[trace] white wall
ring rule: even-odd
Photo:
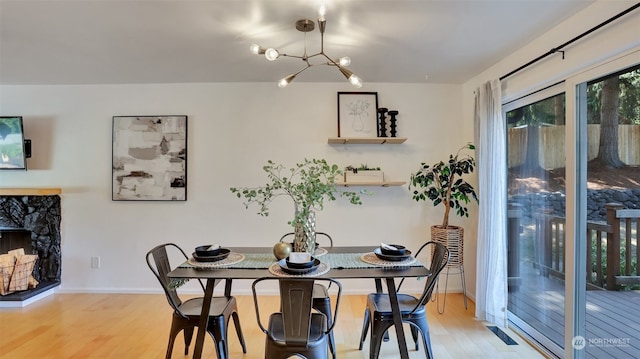
[[[261,167],[269,159],[291,165],[305,158],[318,157],[343,166],[364,163],[381,167],[392,180],[407,180],[420,163],[443,159],[472,138],[460,132],[463,122],[461,85],[397,84],[367,84],[361,91],[378,91],[380,106],[399,110],[398,135],[409,139],[402,145],[327,145],[327,138],[337,136],[337,91],[353,91],[346,83],[294,83],[284,90],[272,84],[244,83],[202,84],[23,86],[0,86],[0,115],[24,115],[26,136],[33,140],[33,156],[28,162],[28,172],[0,172],[0,187],[62,187],[62,291],[157,292],[158,286],[147,267],[144,258],[146,251],[160,243],[172,241],[189,251],[197,245],[215,243],[225,246],[272,246],[289,228],[286,222],[292,216],[293,206],[283,198],[273,203],[270,217],[257,216],[255,208],[245,209],[241,201],[229,191],[229,187],[259,185],[267,182]],[[184,202],[111,202],[111,124],[113,115],[188,115],[188,200]],[[381,241],[406,244],[413,249],[429,239],[428,227],[441,221],[442,208],[413,201],[406,186],[398,187],[371,187],[374,196],[363,198],[363,206],[352,206],[345,199],[329,203],[317,216],[318,229],[332,234],[337,245],[376,245]],[[348,292],[366,292],[372,289],[369,282],[356,282],[345,287]],[[101,269],[90,269],[91,256],[101,256]],[[247,292],[247,282],[233,287],[239,292]],[[460,289],[453,277],[450,290]],[[454,219],[456,223],[464,225],[465,221]]]

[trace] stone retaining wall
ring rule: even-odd
[[[606,222],[606,210],[604,206],[607,203],[620,203],[627,209],[640,209],[640,189],[626,189],[622,190],[608,189],[602,190],[587,190],[587,220],[591,221]],[[538,193],[522,195],[514,195],[509,198],[509,203],[518,203],[522,205],[523,217],[532,217],[537,211],[547,210],[553,215],[564,217],[566,216],[565,209],[566,198],[565,193],[555,192],[553,193]]]

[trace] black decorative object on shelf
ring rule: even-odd
[[[388,111],[388,113],[390,116],[390,133],[391,137],[396,137],[397,133],[396,126],[397,128],[397,121],[396,116],[397,116],[399,112],[396,110],[390,110],[392,111]]]
[[[385,114],[387,113],[388,109],[386,108],[378,108],[377,112],[378,112],[379,117],[378,118],[378,137],[387,137],[386,130],[386,118]]]

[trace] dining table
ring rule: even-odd
[[[228,257],[218,262],[198,262],[191,258],[174,269],[167,275],[178,284],[190,279],[206,280],[205,290],[200,320],[192,358],[201,358],[210,306],[215,286],[221,281],[225,281],[225,296],[231,296],[232,280],[252,280],[262,277],[295,276],[308,276],[312,278],[355,279],[373,279],[376,292],[383,292],[382,282],[385,281],[392,311],[400,356],[403,359],[409,358],[397,295],[396,278],[425,277],[430,275],[430,270],[412,256],[402,261],[388,261],[379,259],[374,252],[378,246],[335,246],[326,248],[317,248],[314,256],[322,262],[317,270],[308,274],[294,275],[283,273],[273,253],[273,247],[225,247],[231,251]]]

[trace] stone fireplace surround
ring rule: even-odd
[[[60,189],[0,189],[0,232],[7,231],[25,231],[30,234],[32,248],[25,248],[26,253],[38,254],[38,258],[33,273],[34,278],[40,282],[36,289],[0,296],[0,301],[21,301],[47,290],[59,286],[61,279],[61,235],[60,231],[61,217],[61,208]]]

